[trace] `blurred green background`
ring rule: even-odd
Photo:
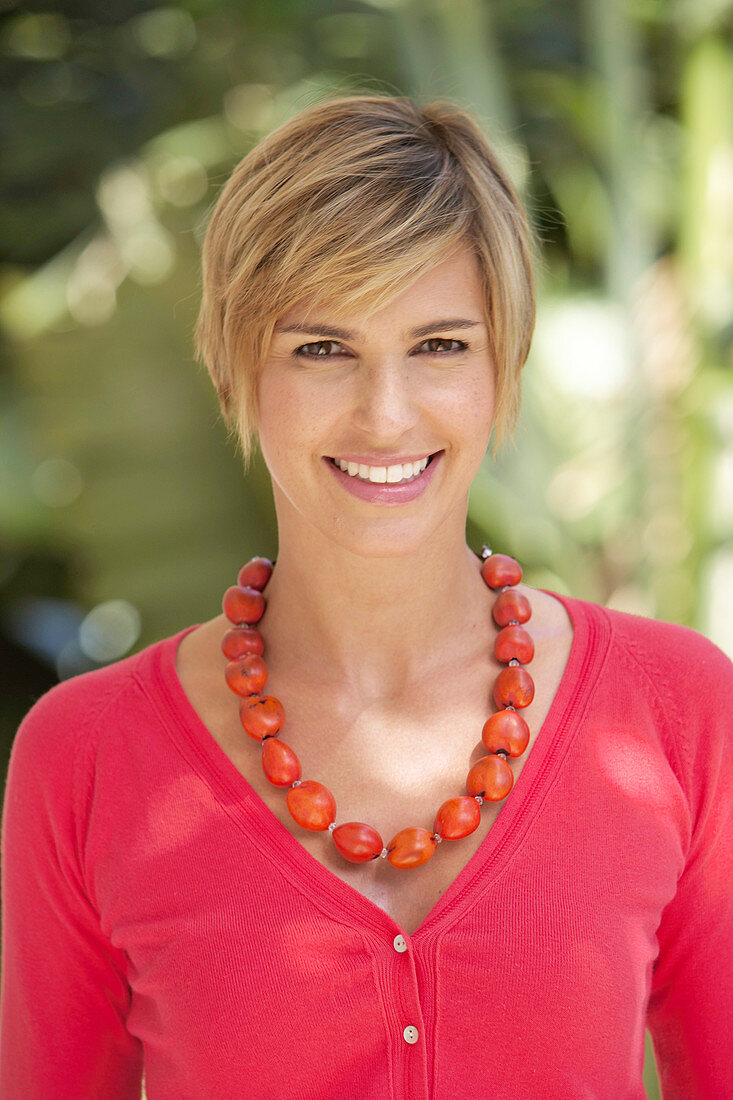
[[[485,463],[472,489],[467,539],[477,550],[483,540],[523,561],[527,583],[699,629],[733,656],[733,4],[728,0],[494,0],[237,1],[201,0],[162,6],[139,0],[69,3],[57,8],[0,0],[0,192],[0,656],[4,685],[0,725],[5,760],[17,723],[39,695],[58,680],[118,659],[188,625],[218,615],[222,593],[249,555],[276,555],[276,532],[267,472],[259,456],[245,480],[207,375],[194,361],[192,336],[199,296],[198,254],[207,212],[233,164],[271,127],[317,98],[357,90],[453,99],[474,111],[504,156],[542,242],[538,325],[524,381],[524,406],[515,446]],[[650,1098],[659,1095],[649,1045],[645,1074]]]

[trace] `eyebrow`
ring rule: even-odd
[[[276,333],[317,333],[328,338],[340,340],[351,340],[364,341],[365,337],[361,333],[346,330],[335,326],[314,322],[310,324],[296,323],[285,325],[277,325],[275,329]],[[479,326],[482,322],[466,319],[441,319],[419,326],[408,331],[407,335],[414,338],[425,336],[437,330],[456,329],[464,329]]]

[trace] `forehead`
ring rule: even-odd
[[[416,327],[433,326],[436,320],[467,320],[482,323],[485,318],[485,304],[483,286],[478,260],[472,251],[464,249],[419,276],[409,285],[399,289],[385,305],[377,309],[363,308],[345,308],[336,297],[303,298],[278,318],[275,331],[282,332],[297,326],[298,331],[312,324],[323,330],[326,325],[342,331],[333,338],[350,338],[374,328],[395,327],[417,335]]]

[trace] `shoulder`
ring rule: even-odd
[[[16,866],[58,866],[60,860],[68,872],[84,879],[83,861],[93,827],[101,828],[102,844],[108,841],[108,827],[122,828],[124,804],[140,805],[138,780],[144,787],[151,767],[152,746],[163,741],[166,726],[154,708],[167,653],[170,657],[178,635],[173,635],[117,662],[61,681],[37,698],[20,723],[12,745],[5,783],[0,836],[0,855],[10,854]]]
[[[672,690],[675,694],[693,688],[696,699],[706,679],[708,689],[712,691],[733,683],[733,662],[723,650],[700,631],[691,627],[595,605],[585,605],[595,608],[595,614],[602,614],[607,620],[615,648],[638,666],[663,690]]]
[[[32,777],[34,788],[47,781],[56,787],[67,778],[72,785],[79,760],[95,742],[97,730],[113,725],[121,729],[140,713],[141,706],[147,705],[144,689],[160,656],[179,636],[173,635],[109,665],[68,678],[51,687],[34,701],[20,723],[12,743],[7,782],[9,788],[20,785],[24,777]]]
[[[40,851],[73,850],[79,835],[83,760],[89,759],[90,734],[118,695],[127,677],[127,671],[108,666],[61,681],[36,699],[20,723],[11,747],[3,799],[2,836],[3,851],[20,843],[22,852],[31,844],[36,860]]]
[[[582,636],[581,644],[588,659],[594,654],[597,678],[613,685],[614,699],[630,702],[641,697],[648,699],[667,726],[681,732],[685,726],[701,728],[711,721],[727,736],[733,736],[733,661],[719,646],[695,628],[618,610],[590,601],[558,593],[552,593],[564,604],[577,632]]]
[[[606,637],[612,644],[612,658],[623,654],[653,678],[662,682],[671,672],[685,680],[692,679],[703,670],[709,670],[712,675],[733,676],[733,661],[723,650],[700,631],[694,628],[612,608],[584,599],[554,593],[565,605],[571,618],[597,627],[596,637]]]
[[[694,628],[621,611],[587,601],[570,599],[577,616],[599,625],[596,634],[607,638],[603,679],[618,708],[630,716],[639,715],[640,699],[647,700],[650,715],[667,749],[675,771],[688,793],[698,790],[708,782],[714,784],[727,773],[729,782],[733,771],[725,762],[733,759],[733,661],[718,645]]]

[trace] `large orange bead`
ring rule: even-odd
[[[495,753],[501,750],[506,751],[511,757],[518,757],[524,752],[528,744],[530,736],[530,731],[526,721],[520,714],[512,710],[503,709],[493,713],[485,723],[481,735],[483,744],[489,753]]]
[[[290,787],[295,780],[300,779],[302,774],[300,762],[292,749],[277,737],[267,737],[262,743],[262,764],[265,774],[270,782],[279,787]]]
[[[266,602],[261,592],[254,588],[235,585],[228,588],[224,594],[222,604],[224,613],[229,620],[236,625],[243,624],[250,624],[258,621],[264,613]]]
[[[494,755],[487,755],[478,760],[469,772],[466,783],[466,788],[469,795],[474,796],[478,795],[489,801],[498,801],[506,797],[513,785],[514,778],[512,770],[502,756]]]
[[[493,695],[497,707],[502,708],[510,705],[521,708],[530,705],[534,696],[534,684],[532,678],[522,666],[508,666],[500,672],[494,685]]]
[[[515,559],[507,555],[501,554],[493,554],[484,560],[481,566],[481,573],[487,585],[492,588],[499,588],[509,585],[514,585],[520,582],[523,576],[521,567]]]
[[[436,815],[433,830],[446,840],[460,839],[475,831],[481,820],[481,813],[479,804],[474,798],[466,796],[457,796],[446,801],[441,805]]]
[[[239,715],[241,723],[247,734],[255,740],[263,740],[264,738],[276,736],[284,724],[285,718],[284,710],[279,700],[271,696],[250,696],[242,699],[239,708]]]
[[[428,830],[420,827],[407,827],[396,834],[387,847],[389,851],[387,858],[393,866],[403,869],[416,867],[425,863],[433,855],[438,842]]]
[[[511,588],[499,593],[495,601],[493,609],[493,617],[498,626],[505,626],[514,621],[525,624],[531,617],[531,607],[528,599],[515,589]]]
[[[496,637],[494,650],[496,658],[501,662],[508,662],[514,658],[524,664],[528,664],[534,657],[534,644],[528,632],[520,626],[508,625],[500,630]]]
[[[264,651],[264,640],[260,632],[255,628],[245,626],[241,627],[233,627],[226,632],[222,640],[221,646],[223,654],[230,660],[235,660],[251,653],[261,656]]]
[[[295,821],[304,828],[313,831],[324,831],[335,820],[336,812],[336,802],[330,791],[321,783],[311,780],[305,780],[297,786],[291,787],[287,794],[286,799],[288,808]]]
[[[267,678],[267,670],[262,657],[256,654],[248,654],[238,660],[228,662],[225,669],[225,679],[231,690],[242,696],[260,693],[266,684]]]
[[[272,562],[268,559],[263,557],[254,557],[240,569],[238,576],[238,585],[241,586],[251,587],[261,591],[266,585],[272,572],[273,566]]]
[[[355,863],[360,863],[372,860],[380,856],[384,845],[380,834],[370,825],[359,822],[348,822],[336,827],[332,832],[333,841],[341,855],[349,861]]]

